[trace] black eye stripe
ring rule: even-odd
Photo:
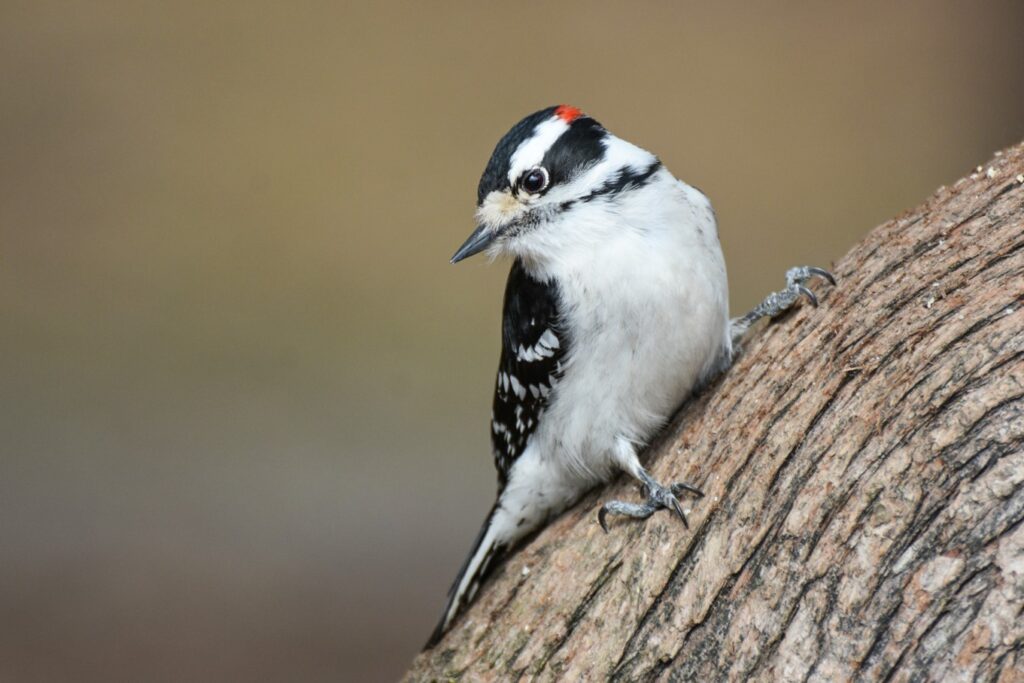
[[[587,117],[575,120],[567,131],[557,139],[545,154],[540,165],[550,172],[550,185],[560,185],[566,183],[585,169],[602,160],[605,154],[605,147],[603,142],[608,134],[597,121]]]

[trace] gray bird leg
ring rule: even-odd
[[[803,296],[814,306],[819,305],[815,293],[804,285],[814,276],[819,276],[835,287],[836,281],[832,274],[821,268],[805,266],[791,268],[786,274],[787,288],[770,294],[748,314],[730,320],[730,334],[735,348],[743,335],[757,322],[763,318],[777,316],[787,311]]]

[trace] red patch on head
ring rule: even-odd
[[[562,119],[565,123],[570,124],[579,117],[583,116],[583,112],[578,108],[568,105],[561,105],[556,108],[554,113],[558,118]]]

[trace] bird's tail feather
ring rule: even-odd
[[[423,649],[428,649],[437,644],[456,618],[465,608],[473,598],[482,583],[504,553],[507,546],[496,541],[492,524],[498,506],[497,502],[488,515],[475,540],[472,551],[465,561],[448,593],[446,605],[439,621]]]

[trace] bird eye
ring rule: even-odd
[[[546,189],[549,183],[549,173],[542,167],[536,167],[525,172],[521,179],[520,186],[527,192],[531,194],[536,194],[541,192]]]

